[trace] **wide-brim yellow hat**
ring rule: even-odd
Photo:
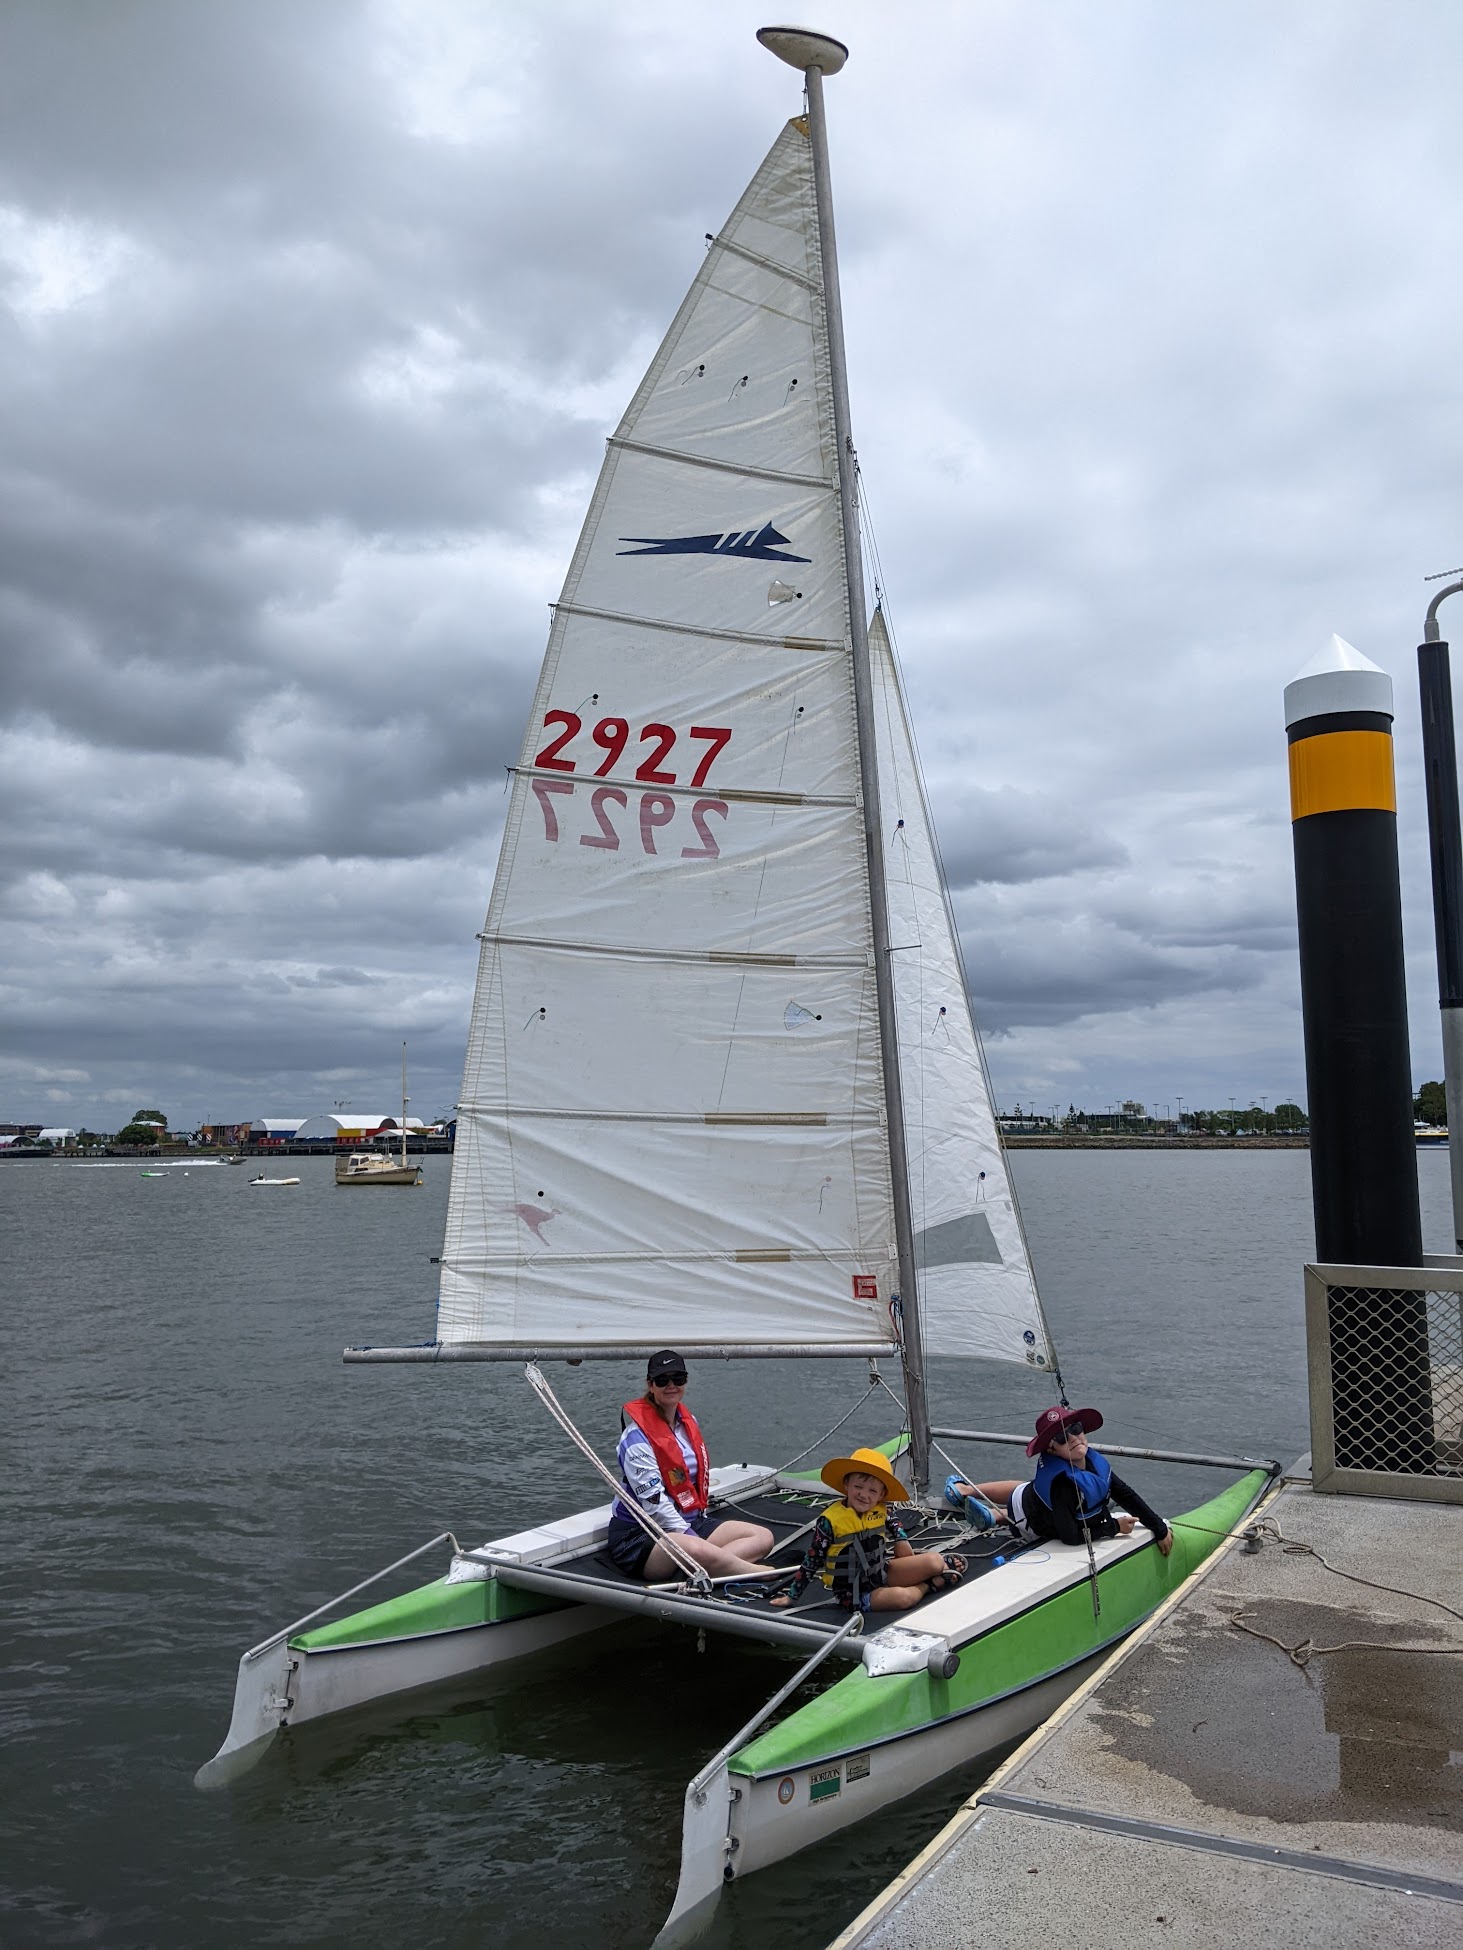
[[[911,1493],[892,1472],[885,1456],[879,1451],[869,1448],[854,1450],[850,1456],[831,1459],[824,1464],[820,1473],[823,1482],[841,1494],[844,1486],[844,1479],[849,1473],[858,1472],[878,1478],[887,1491],[889,1500],[900,1503],[911,1502]]]

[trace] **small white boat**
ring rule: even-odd
[[[298,1176],[272,1177],[261,1174],[248,1181],[251,1186],[297,1186],[302,1182]]]

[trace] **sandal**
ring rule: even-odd
[[[962,1556],[946,1555],[944,1559],[945,1570],[931,1578],[930,1583],[931,1589],[937,1591],[956,1588],[962,1581],[967,1572],[967,1562]]]

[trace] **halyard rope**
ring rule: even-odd
[[[645,1531],[686,1574],[697,1588],[710,1588],[706,1571],[675,1540],[674,1534],[666,1531],[631,1498],[621,1496],[621,1483],[601,1460],[588,1441],[579,1431],[560,1403],[535,1361],[525,1363],[525,1374],[529,1384],[561,1428]]]

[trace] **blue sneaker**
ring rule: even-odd
[[[976,1530],[984,1530],[994,1527],[1000,1520],[996,1512],[980,1498],[972,1495],[962,1496],[955,1487],[966,1479],[953,1472],[945,1481],[943,1496],[945,1505],[950,1509],[961,1513]]]

